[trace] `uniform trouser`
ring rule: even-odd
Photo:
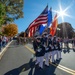
[[[36,57],[36,61],[35,65],[39,64],[40,60],[40,57]]]
[[[50,52],[46,52],[48,53],[45,53],[44,57],[45,59],[45,65],[49,66],[49,62],[50,56]]]
[[[35,65],[39,64],[39,67],[43,68],[43,62],[44,56],[39,56],[41,57],[36,57],[36,61]]]
[[[51,62],[52,60],[52,51],[49,52],[49,58]]]
[[[59,51],[58,49],[58,61],[61,57],[61,50]]]
[[[56,58],[58,61],[59,59],[59,51],[57,49]]]
[[[52,50],[52,62],[54,62],[56,60],[58,56],[58,50],[54,50],[53,52]],[[56,59],[55,58],[55,53],[56,55]]]

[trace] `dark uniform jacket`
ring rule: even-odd
[[[48,38],[44,37],[42,39],[41,37],[41,42],[43,45],[47,43],[47,39]]]
[[[48,48],[49,48],[48,52],[52,51],[52,41],[49,37],[48,42]]]
[[[37,43],[35,39],[33,42],[33,46],[35,52],[36,51]]]
[[[41,43],[42,42],[37,42],[37,44],[35,54],[36,57],[44,56],[45,52],[45,49]]]
[[[45,47],[45,53],[49,52],[49,47],[47,45],[47,37],[45,37],[41,39],[41,44],[42,42],[44,49]]]
[[[53,40],[52,45],[53,46],[52,48],[53,52],[54,50],[58,50],[57,41],[55,40]]]
[[[59,52],[61,49],[60,42],[58,41],[57,40],[57,45]]]

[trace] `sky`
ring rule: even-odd
[[[70,16],[64,16],[64,21],[63,22],[67,22],[71,24],[74,29],[75,29],[75,0],[24,0],[24,5],[23,10],[24,14],[24,18],[20,18],[20,19],[14,21],[14,22],[18,27],[18,31],[19,33],[25,31],[26,29],[32,21],[34,21],[41,13],[45,8],[48,4],[48,8],[49,10],[51,6],[52,8],[52,19],[54,19],[54,17],[56,14],[55,10],[56,11],[58,11],[59,13],[60,9],[60,5],[62,9],[62,11],[66,10],[65,13]],[[58,18],[58,24],[62,23],[62,17],[60,15]]]

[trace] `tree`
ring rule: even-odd
[[[7,22],[11,22],[15,20],[16,19],[22,18],[23,16],[23,10],[22,12],[23,8],[23,2],[24,4],[23,0],[0,0],[0,5],[1,3],[4,7],[4,11],[5,9],[6,14],[3,18],[5,19],[5,23],[4,21],[5,25]],[[1,10],[1,9],[0,8],[0,10]]]
[[[56,34],[58,37],[67,38],[65,37],[72,38],[73,37],[74,31],[70,23],[65,22],[60,24],[59,23],[58,28],[61,30],[57,30]]]
[[[13,37],[14,36],[18,33],[18,30],[17,25],[13,24],[9,24],[3,27],[3,34],[7,36]]]
[[[26,37],[26,33],[24,32],[22,32],[18,35],[21,37]]]
[[[5,18],[4,17],[6,14],[5,8],[4,3],[3,5],[0,1],[0,28],[1,26],[5,21]]]

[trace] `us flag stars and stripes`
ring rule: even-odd
[[[28,36],[30,37],[34,36],[35,33],[37,29],[40,25],[45,24],[47,25],[48,19],[48,4],[46,7],[40,15],[29,25],[28,30],[29,28],[29,32]]]

